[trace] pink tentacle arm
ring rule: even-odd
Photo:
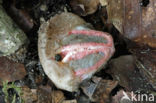
[[[94,65],[92,67],[80,69],[80,70],[75,71],[75,75],[78,76],[84,76],[82,75],[90,72],[96,71],[96,69],[101,67],[103,63],[104,64],[107,60],[108,62],[108,59],[112,56],[109,54],[110,50],[109,49],[105,49],[105,51],[103,51],[103,52],[105,56]]]
[[[104,64],[111,56],[114,52],[115,51],[114,49],[113,40],[111,36],[106,33],[98,31],[90,30],[74,30],[70,32],[69,31],[69,35],[81,35],[96,36],[105,38],[107,41],[107,43],[97,43],[93,42],[85,43],[81,43],[70,45],[65,46],[60,49],[59,51],[64,58],[63,58],[62,62],[66,63],[67,62],[71,60],[77,60],[81,59],[86,56],[90,54],[102,52],[104,55],[105,56],[94,65],[92,67],[79,69],[80,70],[75,71],[75,75],[78,76],[82,77],[85,74],[90,72],[95,71],[103,65],[101,64]]]

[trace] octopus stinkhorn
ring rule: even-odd
[[[93,30],[93,27],[89,24],[79,17],[71,13],[63,13],[56,15],[53,17],[48,21],[42,24],[40,28],[39,33],[38,47],[40,60],[44,70],[47,75],[58,88],[63,89],[69,91],[75,91],[77,90],[80,83],[84,80],[90,78],[96,72],[102,68],[111,57],[115,51],[114,47],[113,40],[110,34],[104,32]]]

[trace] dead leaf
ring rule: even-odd
[[[59,91],[53,91],[51,95],[52,97],[52,103],[62,103],[65,98],[63,92],[58,90]]]
[[[100,82],[101,78],[95,77],[92,78],[93,82],[91,80],[83,81],[84,82],[80,85],[82,86],[80,86],[84,93],[86,95],[92,100],[94,99],[92,97],[97,87],[99,82]]]
[[[93,99],[98,103],[110,103],[110,94],[114,88],[118,85],[118,82],[117,81],[107,80],[101,80],[99,84],[96,89],[95,94],[94,92]]]
[[[26,74],[25,68],[23,64],[18,63],[14,62],[13,61],[8,59],[9,58],[4,57],[0,57],[0,84],[1,86],[3,81],[7,81],[7,79],[9,83],[10,82],[17,80],[20,80],[24,78]]]
[[[26,10],[22,10],[18,9],[13,5],[11,5],[11,6],[7,8],[7,11],[8,13],[12,18],[24,32],[28,32],[32,29],[34,25],[34,21],[33,20]]]
[[[110,94],[115,87],[116,87],[118,83],[117,81],[107,80],[102,80],[102,78],[98,77],[93,77],[91,82],[91,80],[85,81],[82,83],[81,88],[83,90],[84,94],[88,96],[89,97],[91,101],[99,103],[110,103]]]
[[[153,88],[156,89],[156,50],[153,50],[149,48],[137,48],[139,49],[135,49],[131,50],[134,55],[135,53],[136,59],[137,57],[136,66],[138,67],[141,74],[143,78],[145,78],[148,82],[149,84],[150,82],[150,86],[151,84]]]
[[[91,103],[90,99],[84,94],[82,93],[78,96],[77,101],[79,103]]]
[[[71,0],[70,3],[71,6],[75,13],[79,14],[81,16],[85,16],[91,14],[93,14],[97,9],[99,4],[99,0]]]
[[[52,100],[51,93],[53,92],[50,86],[48,85],[46,86],[41,86],[37,89],[37,93],[38,99],[37,103],[53,103]]]
[[[122,35],[127,38],[134,41],[139,44],[148,45],[155,48],[156,46],[156,11],[155,13],[156,7],[156,1],[154,0],[150,0],[149,4],[146,5],[148,6],[142,6],[140,0],[108,0],[107,10],[108,14],[109,21],[113,23],[115,27],[119,30]]]
[[[27,87],[22,87],[22,95],[21,95],[24,102],[25,103],[32,103],[36,101],[37,101],[37,90],[35,89],[31,89]]]
[[[123,87],[129,91],[135,91],[140,89],[143,90],[150,90],[152,89],[147,80],[146,80],[142,77],[143,73],[144,72],[139,72],[139,70],[141,69],[137,68],[136,63],[136,59],[135,57],[131,55],[126,55],[128,56],[122,56],[115,59],[111,60],[109,69],[106,71],[112,75],[113,79],[119,81],[119,84]]]
[[[61,103],[77,103],[77,100],[65,100]]]

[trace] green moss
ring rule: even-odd
[[[3,82],[3,86],[2,90],[5,95],[5,101],[6,103],[10,103],[9,99],[10,101],[10,98],[8,93],[8,89],[12,89],[11,88],[15,90],[20,97],[20,103],[24,103],[24,102],[21,98],[22,93],[21,88],[16,86],[14,83],[14,81],[12,84],[8,84],[8,81],[4,81],[6,82]],[[16,94],[13,95],[11,101],[12,99],[11,103],[16,103]]]

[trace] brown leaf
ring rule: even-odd
[[[31,89],[27,87],[22,87],[22,98],[24,102],[25,103],[32,103],[36,101],[37,101],[37,93],[36,89]]]
[[[97,9],[99,4],[99,0],[71,0],[70,3],[71,6],[75,13],[79,14],[81,16],[85,16],[91,14],[93,14]]]
[[[75,100],[65,100],[61,103],[77,103],[77,101]]]
[[[148,45],[155,48],[156,46],[156,11],[155,13],[156,7],[156,1],[154,0],[150,0],[148,5],[146,6],[141,5],[141,2],[145,0],[109,0],[108,1],[107,9],[109,21],[113,23],[116,28],[121,32],[123,36],[140,44]]]
[[[99,82],[100,82],[101,78],[95,77],[92,78],[92,81],[91,80],[85,81],[82,83],[81,86],[80,86],[86,96],[87,95],[92,100],[94,99],[92,97],[95,92]],[[92,82],[93,81],[93,82]]]
[[[142,76],[143,73],[141,72],[139,72],[139,70],[136,65],[136,58],[134,56],[128,55],[126,56],[122,56],[118,58],[111,60],[110,64],[110,68],[107,72],[111,74],[113,77],[113,79],[119,81],[119,84],[129,91],[135,91],[140,89],[143,90],[150,90],[152,89],[147,80],[145,80]]]
[[[139,69],[139,70],[142,75],[153,87],[154,88],[156,89],[156,50],[153,50],[149,48],[145,48],[147,49],[143,48],[142,49],[140,48],[138,49],[133,49],[132,52],[136,55],[137,59],[137,60],[136,64]]]
[[[25,103],[35,103],[33,102],[38,103],[61,103],[63,102],[65,98],[63,92],[58,90],[56,91],[57,90],[52,90],[51,86],[47,85],[45,86],[40,86],[36,89],[30,89],[27,87],[22,87],[22,99],[23,99]],[[66,103],[66,102],[68,103],[68,101],[64,102]]]
[[[24,32],[28,32],[32,29],[34,25],[34,21],[33,20],[30,16],[26,10],[22,10],[18,9],[13,5],[9,6],[11,7],[8,7],[7,11],[8,13],[12,18]]]
[[[116,87],[118,83],[117,81],[107,80],[102,80],[102,78],[98,77],[93,77],[91,82],[91,80],[85,81],[82,83],[81,88],[83,90],[84,94],[86,94],[90,99],[92,101],[99,103],[110,103],[110,94],[115,87]]]
[[[47,86],[41,86],[37,89],[37,93],[38,99],[37,103],[53,103],[52,100],[51,94],[52,92],[51,88],[48,84]]]
[[[58,90],[59,91],[52,91],[52,95],[51,93],[52,99],[52,103],[62,103],[65,98],[63,92]]]
[[[8,80],[10,82],[17,80],[19,80],[23,78],[24,78],[24,77],[26,74],[26,72],[23,64],[17,63],[10,60],[5,57],[0,57],[0,83],[1,85],[3,81],[7,81]]]
[[[93,96],[93,99],[98,103],[110,103],[110,94],[115,87],[117,86],[118,82],[117,81],[107,80],[101,80],[97,87],[95,92]]]

